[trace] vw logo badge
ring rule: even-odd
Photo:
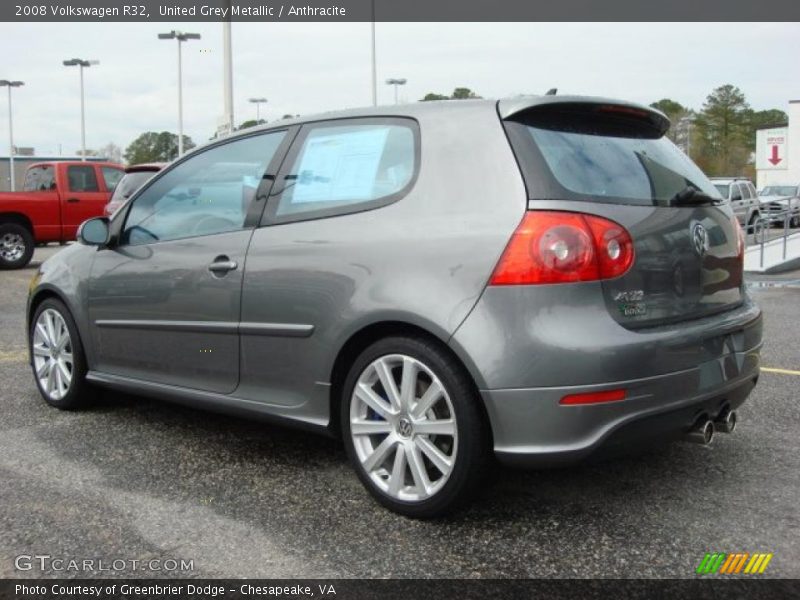
[[[703,256],[709,249],[709,239],[707,230],[702,224],[696,223],[692,229],[692,240],[695,251],[699,256]]]

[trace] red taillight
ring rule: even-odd
[[[528,211],[514,233],[498,263],[490,281],[490,285],[525,285],[589,281],[617,277],[625,273],[633,263],[634,255],[633,241],[627,231],[619,224],[597,216],[577,213],[550,211]]]
[[[615,390],[607,390],[603,391],[569,395],[562,397],[559,404],[566,405],[573,405],[592,404],[624,400],[626,396],[626,389],[617,389]]]

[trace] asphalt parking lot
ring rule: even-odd
[[[59,250],[58,246],[39,248],[29,268],[0,275],[0,577],[84,576],[74,572],[15,571],[14,558],[20,555],[136,560],[193,559],[194,571],[154,572],[123,570],[123,576],[260,577],[691,577],[706,552],[774,552],[767,576],[800,578],[800,423],[800,375],[765,371],[753,395],[740,412],[740,426],[732,436],[719,435],[710,447],[676,443],[645,454],[563,470],[537,471],[499,470],[476,504],[447,520],[418,522],[391,514],[372,501],[348,466],[342,445],[333,440],[263,424],[213,415],[146,399],[108,393],[96,407],[80,413],[64,413],[48,407],[39,397],[27,363],[23,314],[28,283],[40,260]],[[765,312],[764,367],[800,372],[800,272],[782,277],[777,284],[763,277],[752,290]]]

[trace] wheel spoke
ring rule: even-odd
[[[45,312],[45,324],[48,335],[49,345],[50,347],[54,347],[56,344],[56,339],[54,323],[52,318],[52,314],[49,310]]]
[[[71,376],[63,361],[59,360],[57,364],[60,374],[61,380],[65,383],[65,387],[68,387],[71,379]]]
[[[395,411],[399,411],[401,407],[400,400],[400,396],[393,376],[391,372],[390,368],[385,359],[379,359],[375,364],[375,369],[393,410]]]
[[[356,386],[355,395],[363,402],[382,417],[386,418],[391,415],[392,409],[386,402],[377,395],[371,387],[364,383],[360,383]]]
[[[452,460],[447,456],[429,440],[426,438],[419,437],[414,440],[417,446],[430,460],[435,467],[443,474],[448,474],[452,467]]]
[[[50,361],[50,365],[48,373],[47,384],[47,389],[49,394],[53,397],[58,398],[56,393],[58,384],[57,380],[58,376],[58,371],[55,367],[54,361]]]
[[[443,389],[441,385],[438,381],[432,381],[430,385],[412,411],[412,415],[416,418],[421,418],[443,395]]]
[[[49,357],[50,353],[48,349],[40,345],[33,345],[33,355],[41,357]]]
[[[389,435],[380,443],[366,459],[363,463],[363,467],[369,472],[373,470],[377,466],[381,464],[388,454],[391,449],[397,442],[393,435]]]
[[[51,361],[47,360],[44,360],[39,368],[37,369],[36,374],[37,378],[41,379],[45,377],[45,376],[49,374],[50,366]]]
[[[404,411],[410,411],[414,399],[415,401],[415,393],[418,375],[418,370],[416,362],[412,359],[408,357],[403,357],[403,366],[401,379],[400,396],[400,405]]]
[[[407,463],[405,453],[405,446],[401,444],[398,445],[389,484],[389,493],[393,496],[397,496],[404,485],[405,476]]]
[[[66,352],[61,352],[60,357],[65,364],[69,364],[71,366],[73,363],[73,357],[72,353]]]
[[[414,481],[420,495],[427,496],[430,492],[431,485],[425,469],[423,460],[419,448],[414,444],[410,444],[408,459],[409,467]]]
[[[455,423],[452,419],[443,419],[441,420],[430,420],[418,422],[414,425],[415,432],[421,435],[442,435],[453,436],[456,430]]]
[[[53,346],[52,345],[49,335],[45,326],[40,320],[36,325],[36,329],[41,337],[44,345],[49,348]]]
[[[387,421],[372,421],[356,420],[351,422],[351,431],[352,435],[362,435],[387,434],[392,431],[392,425]]]

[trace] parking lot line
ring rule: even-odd
[[[800,376],[800,371],[777,368],[770,368],[762,367],[760,371],[764,372],[788,375]]]

